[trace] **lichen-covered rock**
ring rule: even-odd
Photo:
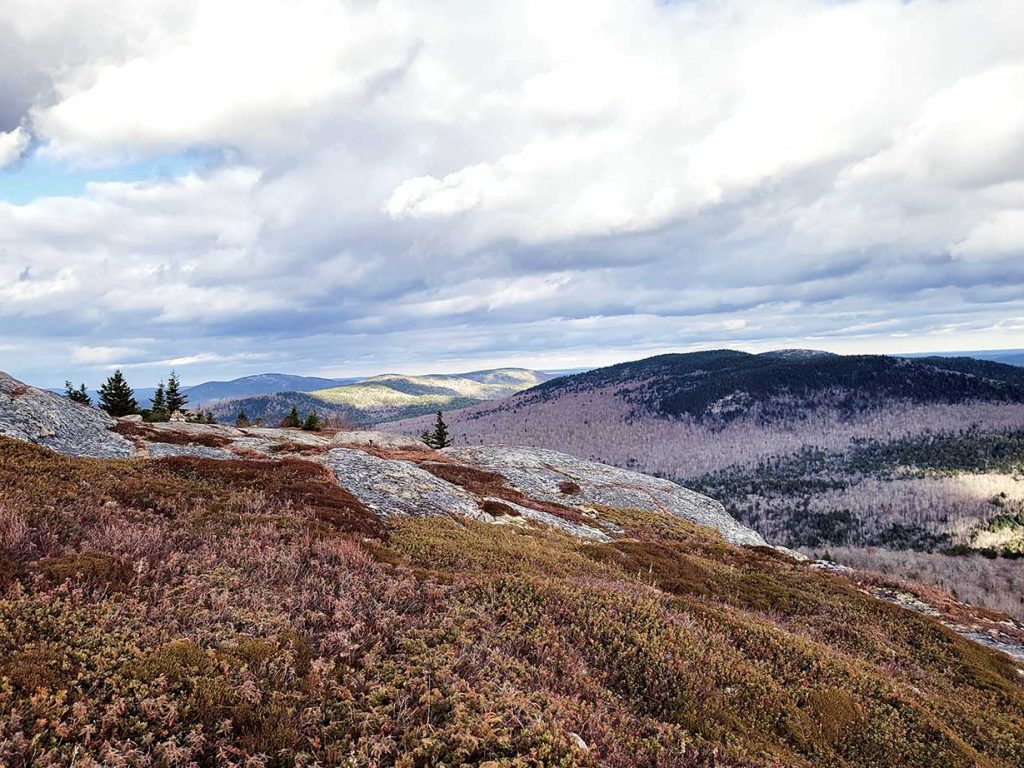
[[[399,514],[421,517],[438,516],[461,516],[492,522],[493,517],[482,511],[473,496],[461,488],[437,477],[408,461],[384,459],[356,449],[334,448],[316,459],[332,471],[340,484],[367,507],[384,516]]]
[[[580,508],[603,506],[665,512],[718,530],[728,542],[739,545],[767,546],[765,540],[757,533],[734,520],[719,502],[669,481],[578,458],[564,453],[543,449],[497,445],[444,449],[444,454],[470,465],[501,473],[517,489],[532,498]]]
[[[235,454],[222,448],[210,447],[198,445],[185,445],[165,443],[149,443],[146,447],[147,453],[150,458],[159,458],[181,456],[215,459],[229,459],[236,458]]]
[[[317,433],[295,429],[260,427],[241,428],[240,432],[248,436],[266,439],[269,445],[287,443],[309,447],[325,447],[330,445],[330,439]]]
[[[136,454],[133,443],[111,430],[116,424],[115,420],[100,410],[75,403],[62,396],[27,385],[0,371],[0,434],[42,445],[64,455],[106,458],[128,457]]]
[[[339,432],[332,439],[332,444],[338,446],[356,446],[360,445],[391,449],[406,450],[413,450],[426,448],[426,444],[416,438],[379,431],[367,430]]]
[[[159,422],[147,423],[147,429],[157,432],[165,432],[177,435],[215,436],[226,439],[234,439],[243,437],[245,433],[240,429],[233,426],[221,424],[209,424],[198,422]]]

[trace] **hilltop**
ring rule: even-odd
[[[433,451],[411,439],[381,433],[242,430],[219,425],[98,422],[91,410],[20,384],[0,394],[0,424],[19,438],[0,437],[0,760],[13,765],[248,764],[666,766],[1018,766],[1024,758],[1024,671],[1015,658],[961,636],[966,634],[1024,657],[1024,629],[998,614],[980,612],[932,591],[794,558],[730,518],[718,503],[672,483],[546,450],[487,446]],[[132,446],[130,458],[92,458],[61,453],[106,453],[107,439]],[[57,415],[40,432],[34,409]],[[92,448],[75,450],[72,442],[87,435]]]
[[[629,405],[635,415],[668,418],[690,417],[707,424],[751,416],[765,422],[803,416],[810,411],[829,408],[845,415],[876,409],[891,401],[916,404],[957,403],[972,401],[1024,403],[1024,368],[968,358],[927,357],[912,360],[885,356],[846,356],[803,350],[787,350],[756,355],[732,350],[663,355],[555,379],[534,389],[518,401],[524,405],[573,393],[613,390],[613,397]]]
[[[251,419],[261,419],[268,424],[277,424],[294,406],[303,414],[313,409],[323,416],[332,416],[354,425],[377,423],[445,410],[456,409],[491,400],[500,399],[548,380],[551,376],[525,369],[507,368],[456,374],[411,375],[399,374],[384,374],[341,385],[304,392],[288,391],[209,402],[205,404],[221,421],[232,421],[241,410]]]

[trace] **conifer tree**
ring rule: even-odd
[[[249,427],[251,423],[244,411],[245,410],[241,410],[236,418],[235,423],[235,427]]]
[[[112,416],[118,417],[139,413],[139,406],[134,396],[134,392],[125,379],[119,368],[104,383],[99,390],[99,397],[100,407]]]
[[[185,406],[188,402],[188,397],[180,391],[180,381],[175,371],[172,370],[168,379],[166,390],[166,409],[169,416],[176,411],[186,412]]]
[[[151,399],[150,420],[155,421],[167,421],[170,414],[168,410],[164,382],[160,380]]]
[[[287,428],[298,428],[302,426],[302,421],[297,411],[297,407],[293,405],[290,412],[281,423],[281,426]]]
[[[319,431],[321,428],[320,420],[315,412],[311,410],[308,414],[302,425],[302,428],[307,431]]]
[[[87,390],[86,386],[83,382],[78,389],[74,388],[71,382],[66,380],[65,385],[65,394],[70,400],[84,405],[91,406],[92,402]]]
[[[204,416],[204,422],[207,424],[213,424],[218,423],[216,419],[213,412],[210,410],[206,410]]]
[[[443,419],[442,411],[438,409],[433,431],[425,431],[421,437],[428,445],[436,449],[446,448],[452,444],[447,426]]]

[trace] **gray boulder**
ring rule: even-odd
[[[340,485],[354,495],[362,504],[383,516],[400,514],[421,517],[437,517],[462,516],[493,523],[494,518],[481,510],[474,497],[460,487],[439,478],[408,461],[383,459],[356,449],[334,448],[316,459],[332,471]]]
[[[427,448],[426,444],[420,440],[407,436],[372,430],[338,432],[332,439],[333,446],[371,446],[380,448],[414,450]]]
[[[718,530],[726,540],[736,545],[768,546],[759,534],[733,519],[719,502],[669,481],[578,458],[570,455],[545,449],[493,445],[489,446],[447,448],[443,453],[469,465],[501,473],[515,487],[531,498],[581,508],[604,506],[664,512]]]
[[[160,458],[182,456],[223,460],[237,458],[233,453],[224,449],[197,445],[186,445],[163,443],[158,442],[146,444],[147,455],[151,458]]]
[[[0,371],[0,434],[42,445],[64,455],[106,458],[130,457],[137,453],[131,441],[112,431],[116,421],[101,410],[75,403],[63,396],[27,385]]]

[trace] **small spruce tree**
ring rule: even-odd
[[[452,444],[447,426],[443,419],[442,411],[438,409],[433,431],[425,431],[421,437],[428,445],[436,449],[446,448]]]
[[[74,402],[89,406],[93,404],[89,395],[85,384],[83,382],[78,389],[74,388],[71,382],[66,380],[65,385],[65,395]]]
[[[245,410],[241,410],[236,418],[235,422],[235,426],[240,427],[247,427],[251,426],[251,423],[244,411]]]
[[[297,407],[293,405],[289,414],[285,417],[281,423],[281,427],[290,428],[300,428],[303,423],[297,411]]]
[[[188,397],[180,391],[180,381],[175,371],[172,370],[168,379],[166,390],[166,409],[169,416],[179,410],[185,413],[186,409],[185,407],[188,402]]]
[[[168,421],[170,413],[168,410],[164,382],[160,380],[151,399],[151,407],[149,417],[149,421]]]
[[[208,424],[213,424],[217,423],[214,413],[210,410],[206,410],[204,416],[204,422]]]
[[[302,425],[302,429],[309,431],[319,431],[321,427],[320,421],[315,411],[311,410],[308,414]]]
[[[100,407],[112,416],[120,417],[139,413],[139,407],[133,391],[126,381],[119,368],[115,373],[106,380],[99,390],[99,397]]]

